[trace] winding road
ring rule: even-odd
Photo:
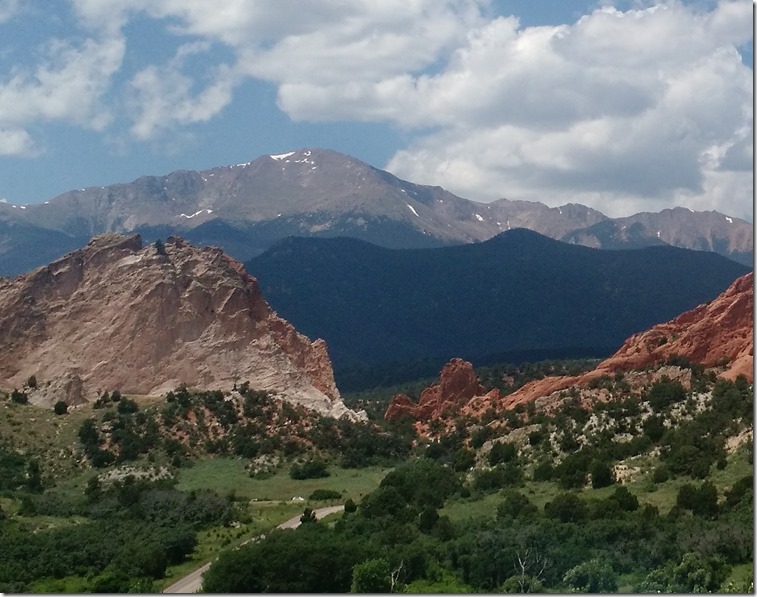
[[[210,567],[213,562],[208,562],[188,575],[180,579],[162,591],[163,593],[186,594],[196,593],[201,588],[203,575]],[[319,519],[344,510],[343,505],[320,508],[314,510],[315,517]],[[300,525],[300,514],[278,525],[277,528],[282,529],[293,529]],[[243,542],[242,545],[258,538],[256,537]]]

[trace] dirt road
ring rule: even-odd
[[[186,594],[196,593],[202,587],[202,576],[210,567],[213,562],[209,562],[186,576],[182,578],[163,590],[163,593]],[[320,508],[313,511],[317,519],[339,512],[344,510],[344,505]],[[293,529],[300,525],[300,514],[280,524],[277,528],[284,529]],[[247,543],[256,538],[252,538],[242,544]]]

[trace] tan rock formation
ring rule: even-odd
[[[101,391],[118,389],[129,394],[161,394],[183,383],[190,387],[230,389],[234,383],[249,380],[252,388],[275,391],[280,397],[332,416],[358,416],[344,406],[337,390],[325,343],[321,340],[311,341],[274,313],[262,297],[256,280],[237,262],[215,247],[196,248],[175,237],[168,237],[163,255],[153,246],[143,247],[140,235],[107,234],[93,239],[86,247],[19,278],[0,280],[0,385],[19,388],[34,373],[40,386],[35,393],[46,400],[68,399],[59,392],[45,392],[45,388],[63,387],[61,379],[81,379],[81,387],[71,391],[90,401]]]

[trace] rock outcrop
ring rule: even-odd
[[[548,377],[528,383],[506,398],[512,405],[546,396],[574,385],[585,385],[592,379],[619,371],[630,371],[663,362],[672,356],[676,355],[708,367],[723,364],[722,378],[733,379],[742,373],[751,383],[753,379],[754,354],[754,278],[752,272],[738,278],[720,295],[712,301],[684,313],[672,320],[658,325],[628,338],[617,352],[599,364],[596,369],[580,376],[572,377]]]
[[[741,374],[753,382],[754,354],[754,285],[753,272],[736,279],[717,299],[684,313],[672,320],[658,325],[628,338],[616,353],[602,362],[593,370],[577,376],[551,376],[529,382],[511,394],[503,396],[496,390],[488,392],[479,384],[471,363],[455,358],[443,368],[439,382],[422,391],[418,404],[413,403],[407,396],[400,394],[393,398],[385,414],[385,419],[392,421],[407,415],[417,422],[425,423],[433,419],[448,419],[458,413],[479,416],[491,407],[501,412],[538,399],[544,407],[545,399],[573,386],[587,386],[591,380],[620,371],[631,372],[653,365],[661,365],[674,355],[708,367],[723,366],[721,377],[732,379]],[[650,383],[657,373],[677,379],[690,371],[672,367],[663,367],[655,373],[631,373],[635,383]],[[689,381],[681,379],[687,386]]]
[[[417,421],[427,421],[441,417],[447,413],[459,411],[466,404],[476,397],[482,397],[494,400],[499,399],[499,392],[495,389],[488,393],[479,382],[470,362],[455,358],[448,362],[440,372],[440,383],[432,385],[422,391],[417,404],[404,394],[394,395],[385,413],[385,420],[394,421],[403,417],[408,416]]]
[[[684,313],[671,321],[657,325],[644,332],[631,336],[614,355],[600,364],[598,368],[609,371],[638,369],[664,360],[676,354],[707,367],[723,362],[728,364],[721,376],[732,379],[742,373],[752,381],[753,375],[754,325],[754,283],[753,272],[736,279],[733,284],[714,300]]]
[[[37,378],[36,401],[94,399],[100,391],[119,389],[123,393],[149,395],[160,394],[181,385],[211,389],[231,389],[235,382],[249,381],[252,388],[274,391],[278,396],[331,416],[358,416],[344,406],[337,390],[325,341],[311,341],[274,313],[262,297],[256,281],[241,264],[214,247],[196,248],[174,236],[160,246],[144,246],[139,235],[108,234],[93,238],[87,246],[30,273],[11,279],[0,278],[0,387],[20,387],[33,375]]]

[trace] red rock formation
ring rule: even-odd
[[[578,376],[548,377],[530,382],[511,394],[501,397],[496,389],[487,394],[477,381],[471,364],[455,358],[442,370],[440,383],[423,390],[418,404],[414,404],[406,395],[398,395],[393,398],[385,414],[385,419],[394,420],[407,414],[417,421],[428,421],[452,412],[479,416],[489,408],[505,411],[518,405],[549,396],[575,385],[586,386],[593,379],[619,371],[627,372],[663,362],[674,354],[706,366],[727,362],[723,377],[732,379],[741,373],[753,382],[754,356],[754,275],[750,273],[739,278],[716,299],[684,313],[671,321],[657,325],[646,331],[631,336],[615,354],[598,365],[594,370]]]
[[[753,272],[739,278],[725,291],[711,302],[684,313],[671,321],[657,325],[647,331],[631,336],[615,354],[600,364],[597,369],[609,371],[638,369],[664,360],[673,355],[678,355],[705,366],[711,366],[723,361],[728,361],[727,369],[722,375],[727,378],[733,378],[742,373],[752,380],[753,376],[754,320],[754,285]]]
[[[129,394],[160,394],[183,383],[190,387],[230,389],[234,383],[249,380],[252,388],[272,390],[282,397],[333,416],[356,415],[341,403],[324,341],[310,341],[272,311],[261,295],[256,280],[236,261],[214,247],[196,248],[176,237],[168,238],[163,255],[153,246],[142,247],[140,235],[124,236],[109,234],[94,238],[84,249],[75,251],[48,265],[13,280],[0,278],[0,386],[19,387],[34,373],[39,385],[38,403],[55,399],[44,393],[65,378],[81,379],[80,395],[90,401],[101,391],[118,389]]]
[[[487,395],[490,399],[497,399],[500,395],[496,389],[487,394],[484,388],[480,385],[470,362],[455,358],[446,364],[440,372],[440,382],[423,390],[416,405],[409,397],[403,394],[399,394],[393,397],[385,414],[385,420],[393,421],[405,416],[409,416],[415,420],[424,421],[438,418],[449,412],[456,412],[475,397]]]
[[[528,383],[505,399],[512,406],[546,396],[574,385],[586,385],[591,379],[618,371],[629,371],[660,363],[674,355],[682,356],[693,362],[709,367],[727,360],[726,370],[720,375],[731,380],[743,373],[749,381],[753,381],[754,356],[754,282],[753,273],[749,273],[734,281],[724,292],[712,301],[684,313],[669,322],[659,324],[646,331],[630,336],[615,354],[599,364],[595,370],[577,377],[549,377]]]

